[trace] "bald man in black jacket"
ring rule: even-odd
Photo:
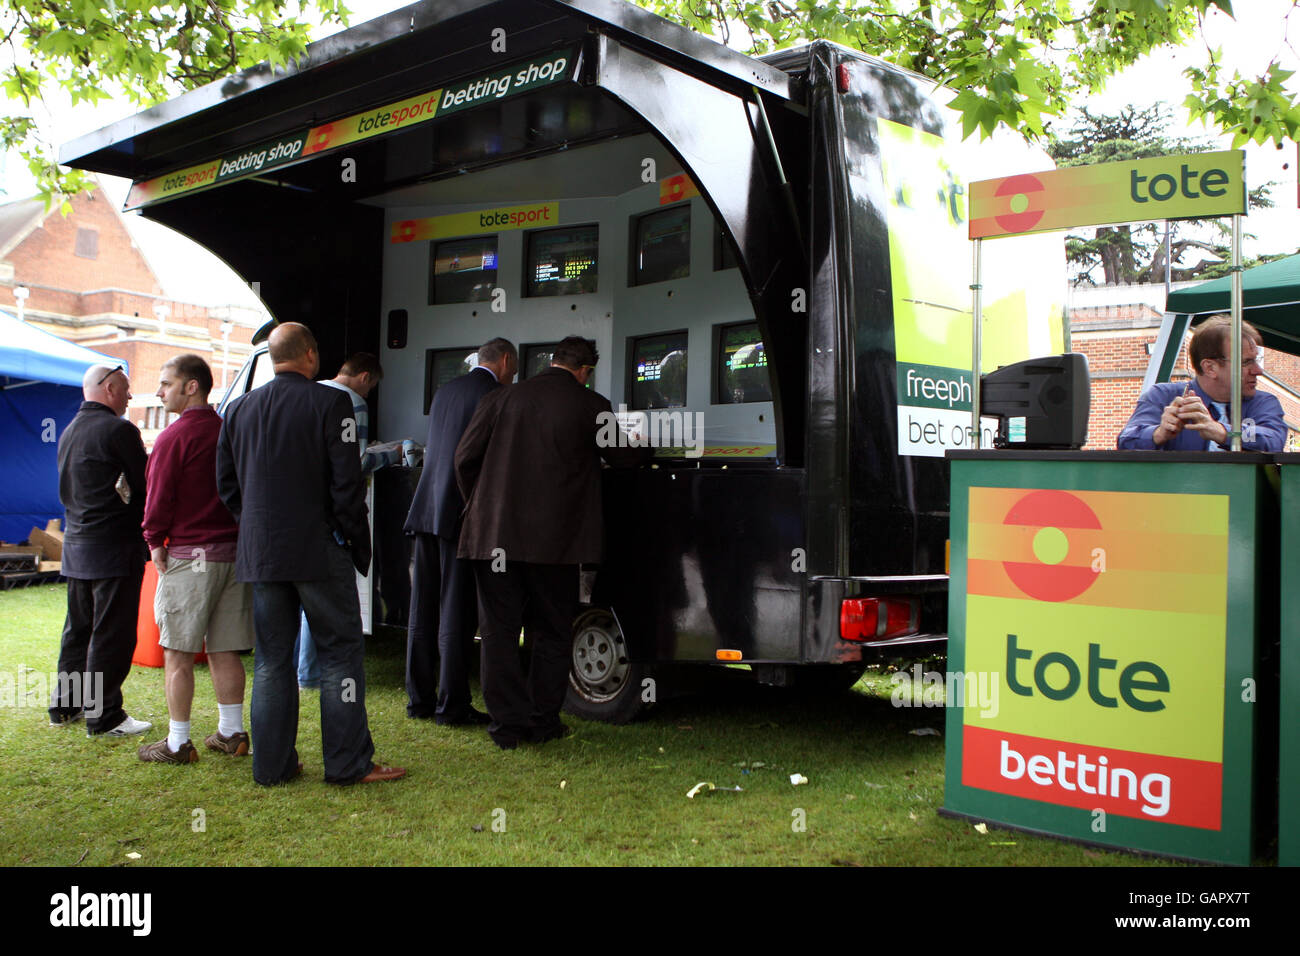
[[[250,717],[254,781],[266,785],[289,781],[302,770],[295,747],[298,721],[297,669],[293,651],[302,606],[315,639],[321,668],[320,707],[325,780],[336,784],[398,779],[405,769],[375,765],[365,705],[365,681],[360,612],[353,568],[363,573],[369,567],[371,550],[357,435],[351,401],[342,390],[321,387],[312,380],[320,369],[316,341],[306,326],[285,322],[271,332],[269,347],[276,378],[233,401],[226,411],[217,449],[217,488],[222,499],[239,524],[236,563],[237,580],[253,584],[256,653]]]

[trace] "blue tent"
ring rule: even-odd
[[[49,519],[63,517],[63,508],[58,498],[57,440],[82,403],[82,379],[87,368],[97,364],[112,366],[126,363],[73,344],[32,327],[0,309],[0,540],[11,542],[25,541],[32,527],[44,528]]]

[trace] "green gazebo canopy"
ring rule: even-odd
[[[1260,330],[1266,348],[1300,354],[1300,254],[1256,266],[1242,272],[1243,302],[1243,318]],[[1231,277],[1223,277],[1173,292],[1168,297],[1166,311],[1171,313],[1198,316],[1230,311]]]

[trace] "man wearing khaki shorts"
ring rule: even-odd
[[[170,721],[168,737],[139,748],[139,758],[145,762],[192,763],[200,756],[190,740],[190,717],[194,691],[194,658],[205,646],[219,711],[218,729],[204,741],[209,750],[237,756],[249,753],[249,738],[243,727],[244,668],[238,654],[253,646],[251,587],[234,579],[237,525],[216,492],[214,457],[222,420],[206,403],[212,384],[211,370],[201,357],[189,354],[173,357],[161,368],[158,395],[167,411],[181,415],[157,437],[146,471],[147,490],[143,531],[159,576],[154,608],[165,658],[165,688]]]

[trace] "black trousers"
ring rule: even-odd
[[[430,534],[415,534],[414,539],[415,561],[408,628],[407,670],[408,714],[413,717],[436,716],[439,720],[458,721],[465,719],[472,705],[469,684],[469,669],[478,622],[476,585],[470,562],[456,558],[457,541]]]
[[[492,720],[488,727],[489,734],[498,741],[526,740],[559,725],[571,661],[572,628],[578,607],[579,574],[577,565],[546,565],[508,561],[502,571],[493,571],[491,560],[472,561],[478,586],[482,642],[481,680],[486,705]],[[526,676],[519,657],[519,636],[526,621],[532,646],[531,665]]]
[[[143,573],[143,565],[139,571],[120,577],[84,580],[71,578],[67,579],[67,612],[58,662],[58,676],[51,698],[49,711],[52,718],[64,718],[84,708],[88,733],[101,733],[112,729],[126,719],[121,686],[129,673],[137,637],[137,620]]]
[[[456,558],[457,541],[438,537],[441,576],[438,626],[439,682],[436,717],[457,722],[466,718],[471,707],[469,683],[469,663],[472,656],[474,635],[478,629],[478,608],[476,584],[471,562]]]
[[[437,535],[418,533],[413,536],[412,548],[413,558],[411,597],[408,618],[408,636],[406,666],[407,714],[411,717],[433,717],[436,710],[439,667],[437,639],[439,625],[440,561]]]

